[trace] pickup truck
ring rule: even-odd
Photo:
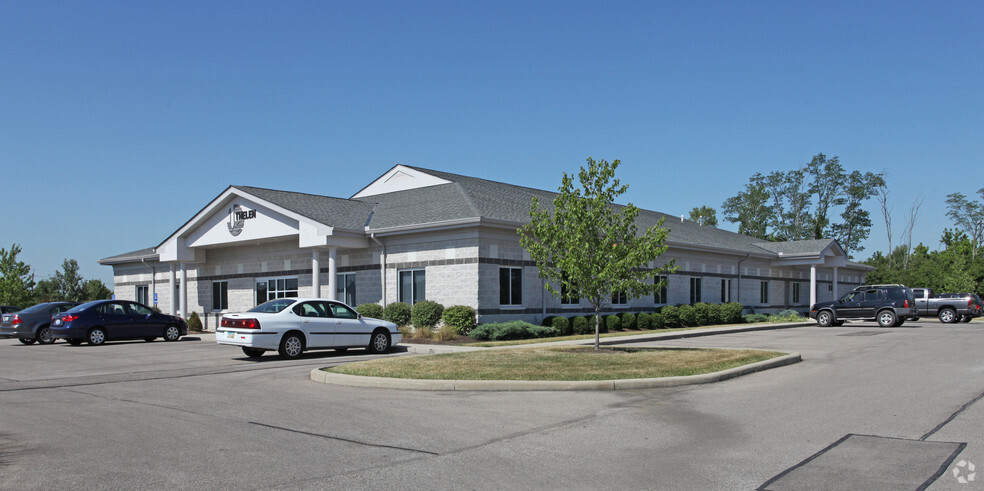
[[[975,294],[970,293],[934,295],[932,290],[928,288],[913,288],[918,315],[924,316],[935,316],[944,323],[969,322],[972,318],[982,316],[982,306],[981,299]]]

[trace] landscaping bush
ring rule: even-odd
[[[709,304],[708,320],[708,324],[715,325],[724,323],[723,318],[722,304]]]
[[[203,324],[200,318],[197,313],[193,311],[187,320],[188,330],[190,331],[201,332],[203,329]]]
[[[556,316],[545,316],[541,322],[540,326],[552,326],[553,320]]]
[[[510,321],[512,322],[483,324],[472,330],[471,335],[475,339],[483,341],[494,341],[518,339],[529,339],[556,336],[556,330],[551,327],[538,326],[522,321]]]
[[[440,322],[444,310],[444,306],[436,302],[428,300],[423,300],[414,304],[411,311],[411,323],[415,328],[426,327],[432,328]]]
[[[682,305],[678,307],[680,322],[682,325],[690,327],[697,325],[696,316],[693,306],[689,305]]]
[[[602,328],[601,332],[606,332],[617,331],[621,329],[621,321],[617,315],[607,315],[609,316],[604,316],[603,321],[604,321],[601,327]]]
[[[413,337],[413,329],[408,326],[398,326],[398,330],[399,330],[404,340],[405,339],[409,339]]]
[[[736,324],[742,322],[742,314],[743,306],[737,302],[730,302],[722,305],[722,323],[729,324]]]
[[[665,321],[665,316],[661,313],[657,312],[650,315],[653,330],[654,329],[662,329],[667,327]]]
[[[640,313],[636,316],[636,327],[641,330],[649,330],[653,329],[652,323],[652,319],[650,314],[644,312]]]
[[[467,336],[471,331],[477,325],[475,309],[469,306],[457,305],[446,308],[442,315],[443,325],[450,326],[458,334]]]
[[[382,306],[378,304],[374,303],[365,303],[357,306],[355,309],[362,316],[371,318],[382,319],[384,310]]]
[[[760,323],[769,321],[769,316],[765,314],[757,313],[753,314],[748,314],[743,316],[744,323]]]
[[[623,330],[630,329],[637,329],[637,319],[634,313],[623,313],[621,316],[621,327]]]
[[[411,308],[409,304],[402,302],[394,302],[384,307],[383,319],[387,321],[395,323],[398,326],[406,326],[410,324],[411,318]]]
[[[777,314],[771,315],[769,321],[772,322],[790,322],[803,321],[804,319],[802,315],[798,312],[790,309],[791,310],[785,310]]]
[[[437,332],[436,336],[438,340],[443,341],[449,341],[453,339],[457,335],[456,331],[454,327],[447,325],[443,325]]]
[[[588,320],[590,319],[585,316],[576,316],[571,318],[572,325],[574,334],[590,334],[594,332],[593,322]]]
[[[571,334],[570,326],[568,321],[566,318],[557,316],[558,317],[553,317],[551,327],[555,329],[558,335],[562,336]]]
[[[421,339],[433,339],[434,335],[432,328],[428,327],[413,327],[413,337]]]
[[[661,308],[660,311],[664,320],[664,326],[671,328],[681,327],[681,321],[678,307],[671,305],[666,305]]]
[[[706,303],[700,302],[693,305],[695,316],[696,326],[702,326],[711,324],[710,320],[709,305]]]

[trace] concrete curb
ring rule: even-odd
[[[433,380],[354,376],[328,372],[319,368],[311,370],[310,379],[319,383],[346,386],[439,391],[543,391],[584,390],[625,390],[659,388],[711,383],[722,381],[764,370],[785,366],[802,361],[800,353],[789,354],[760,362],[713,373],[699,375],[642,379],[632,379],[593,381],[519,381],[497,380]]]

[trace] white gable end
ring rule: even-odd
[[[293,236],[299,235],[299,221],[242,198],[237,198],[219,208],[199,227],[188,234],[186,241],[187,247],[198,247]]]
[[[398,165],[353,196],[351,198],[361,198],[376,195],[451,183],[451,182],[437,177],[402,165]]]

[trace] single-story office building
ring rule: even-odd
[[[517,228],[528,222],[532,196],[549,205],[556,193],[399,164],[347,199],[246,186],[230,186],[157,246],[99,260],[114,269],[114,296],[156,305],[167,313],[202,313],[207,327],[213,328],[221,313],[244,311],[269,299],[288,296],[311,296],[341,300],[350,304],[435,301],[445,306],[466,305],[476,309],[480,322],[520,319],[538,323],[546,315],[582,315],[592,311],[586,302],[552,297],[545,289],[534,262],[520,245]],[[659,261],[674,260],[679,270],[666,276],[667,287],[647,298],[614,297],[608,311],[650,311],[665,304],[720,303],[738,300],[749,311],[772,313],[791,308],[803,312],[815,301],[830,300],[862,283],[871,267],[849,261],[836,240],[770,242],[643,209],[637,221],[641,231],[665,218],[668,250]]]

